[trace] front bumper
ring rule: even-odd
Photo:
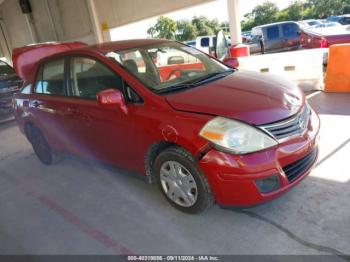
[[[260,152],[244,155],[235,155],[228,153],[221,152],[215,149],[211,149],[199,162],[199,166],[206,176],[213,191],[216,201],[219,205],[228,206],[246,207],[260,204],[273,199],[279,196],[290,189],[297,184],[311,172],[317,161],[318,155],[318,151],[317,147],[319,138],[320,121],[316,113],[312,112],[307,130],[304,135],[290,139],[282,143],[275,147]],[[276,175],[279,177],[280,185],[278,189],[269,193],[261,193],[256,183],[256,179],[263,179]],[[297,164],[310,156],[312,157],[301,173],[291,179],[287,175],[287,170],[295,163]]]

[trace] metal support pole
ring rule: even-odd
[[[232,46],[234,46],[242,43],[242,35],[240,21],[240,0],[227,0],[227,5],[229,21],[231,39],[232,43]]]

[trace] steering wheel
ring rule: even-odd
[[[185,74],[187,73],[183,70],[179,68],[176,68],[172,70],[169,74],[166,80],[170,80],[172,77],[172,76],[176,75],[174,76],[179,77],[175,74],[177,73],[181,73],[180,74],[181,77],[184,73]]]

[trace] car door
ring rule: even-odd
[[[30,96],[28,108],[30,113],[33,117],[33,122],[44,134],[52,147],[59,150],[67,150],[68,145],[67,140],[68,135],[63,122],[63,116],[65,109],[66,100],[69,99],[67,95],[66,70],[66,58],[59,58],[45,62],[41,65],[36,77],[36,81],[31,96]]]
[[[284,43],[284,49],[287,50],[292,50],[297,49],[300,45],[300,29],[298,25],[294,23],[286,23],[281,25],[282,27],[282,31]]]
[[[269,26],[263,29],[264,33],[264,38],[263,45],[264,52],[277,52],[283,49],[284,48],[284,44],[282,39],[279,25],[271,25],[273,26]]]
[[[116,164],[123,167],[128,167],[132,164],[133,155],[132,153],[135,146],[133,135],[134,133],[133,129],[134,123],[129,115],[118,107],[104,107],[99,104],[96,97],[99,92],[108,89],[118,89],[123,90],[123,79],[107,66],[97,59],[83,56],[75,56],[70,58],[70,95],[72,99],[66,104],[66,111],[64,115],[64,120],[66,125],[70,131],[72,144],[78,154],[82,155],[89,158],[97,159]]]

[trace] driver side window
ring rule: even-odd
[[[109,68],[105,65],[100,62],[90,58],[82,57],[73,57],[71,60],[71,79],[72,95],[76,97],[91,99],[96,99],[96,95],[100,92],[107,89],[121,89],[123,85],[122,78]]]

